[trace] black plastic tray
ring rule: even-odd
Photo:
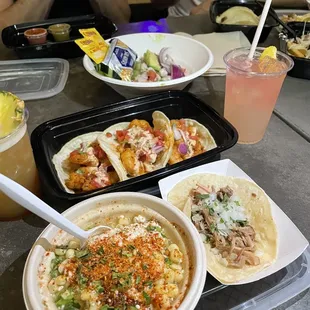
[[[95,27],[102,36],[106,39],[111,37],[117,30],[117,28],[110,20],[103,16],[97,15],[85,15],[76,17],[56,19],[51,19],[39,22],[31,23],[26,23],[9,26],[2,31],[2,42],[9,48],[13,48],[16,52],[19,58],[47,58],[55,57],[68,59],[83,56],[84,52],[75,44],[74,40],[82,37],[78,29]],[[55,42],[52,35],[48,34],[46,43],[39,45],[30,45],[24,36],[24,32],[29,29],[37,27],[46,28],[46,30],[49,26],[58,23],[67,23],[71,25],[70,40],[62,42]]]
[[[293,55],[288,54],[287,49],[287,43],[284,39],[280,39],[280,50],[285,53],[289,55],[294,61],[294,67],[288,73],[288,75],[293,77],[305,79],[310,79],[310,59],[301,58],[292,56]],[[308,23],[298,22],[291,22],[287,24],[291,28],[296,32],[297,36],[301,36],[305,26],[305,33],[309,33],[310,31],[310,24]],[[293,36],[284,29],[283,32],[285,34],[286,38],[293,38]]]
[[[231,124],[222,117],[214,110],[189,93],[173,91],[142,97],[121,102],[98,108],[88,110],[46,122],[37,127],[33,132],[31,136],[31,141],[44,195],[44,199],[54,205],[56,204],[61,208],[70,206],[79,201],[99,194],[118,191],[140,191],[157,185],[159,180],[170,175],[217,159],[220,153],[236,144],[238,138],[238,134]],[[195,119],[206,126],[210,131],[216,142],[218,147],[195,157],[174,165],[160,169],[151,173],[115,184],[102,189],[86,193],[74,194],[67,193],[63,188],[58,178],[52,162],[52,158],[61,148],[66,143],[77,136],[94,131],[103,131],[108,127],[118,122],[129,121],[135,118],[140,118],[145,119],[151,122],[151,115],[154,110],[159,110],[163,112],[170,118],[191,118]]]
[[[241,25],[228,25],[220,24],[216,22],[216,17],[224,12],[228,9],[235,6],[242,6],[250,8],[256,15],[260,16],[262,13],[262,8],[260,4],[255,1],[239,0],[218,0],[220,1],[215,1],[211,4],[210,9],[210,16],[212,23],[216,24],[217,31],[221,32],[225,32],[242,31],[251,43],[253,39],[257,28],[257,26]],[[274,19],[268,16],[265,24],[259,41],[260,43],[265,41],[273,27],[280,25]],[[274,11],[272,8],[269,9]]]

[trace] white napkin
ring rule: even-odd
[[[214,63],[210,69],[203,75],[208,76],[220,76],[226,74],[226,66],[223,60],[223,56],[229,51],[236,48],[243,47],[250,47],[250,43],[245,35],[239,31],[234,32],[220,33],[200,34],[192,36],[186,33],[178,32],[175,34],[191,37],[207,46],[212,52],[214,56]]]

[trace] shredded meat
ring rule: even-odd
[[[219,188],[221,189],[217,192],[217,197],[219,201],[223,201],[225,194],[230,198],[233,194],[233,190],[228,186],[227,186],[223,188]]]

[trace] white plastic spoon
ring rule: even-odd
[[[111,227],[101,225],[87,231],[85,231],[67,219],[59,213],[18,183],[1,174],[0,175],[0,190],[13,200],[36,215],[60,228],[81,240],[82,247],[84,246],[90,236],[97,235],[101,233],[106,230],[111,229]]]

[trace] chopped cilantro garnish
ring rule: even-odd
[[[211,223],[210,228],[210,230],[213,234],[217,229],[217,228],[215,224],[213,223]]]
[[[100,310],[116,310],[119,309],[108,305],[105,305],[101,307]]]
[[[148,267],[145,263],[144,265],[143,263],[142,268],[144,270],[148,269]]]
[[[147,305],[150,305],[151,303],[151,299],[149,295],[144,291],[143,292],[143,296],[145,300]]]
[[[135,246],[133,245],[128,245],[128,249],[131,250],[135,250]]]
[[[194,196],[196,197],[194,198],[201,199],[207,199],[211,196],[208,194],[198,194]]]
[[[121,253],[122,256],[128,257],[132,257],[134,255],[128,251],[126,251],[122,250]]]
[[[246,227],[244,226],[248,225],[248,221],[247,220],[241,221],[243,220],[238,220],[234,222],[238,223],[241,227]]]
[[[100,261],[100,263],[105,264],[106,264],[107,260],[106,258],[101,258]]]
[[[102,246],[98,249],[97,254],[102,255],[104,255],[104,249]]]
[[[88,250],[86,249],[82,250],[76,252],[76,257],[79,258],[85,258],[89,257],[90,254]]]
[[[221,218],[220,221],[220,223],[224,223],[225,222],[223,218]]]
[[[172,260],[171,262],[170,258],[166,257],[165,260],[164,260],[167,265],[171,265],[172,264]]]
[[[233,202],[238,206],[240,206],[240,202],[236,200],[236,201]]]
[[[151,281],[147,281],[143,283],[143,285],[148,286],[150,288],[152,288],[153,284],[153,282]]]
[[[212,216],[214,213],[215,212],[213,208],[211,207],[209,207],[209,214]]]
[[[136,282],[135,280],[136,284],[139,284],[141,280],[141,277],[138,275],[136,278]]]

